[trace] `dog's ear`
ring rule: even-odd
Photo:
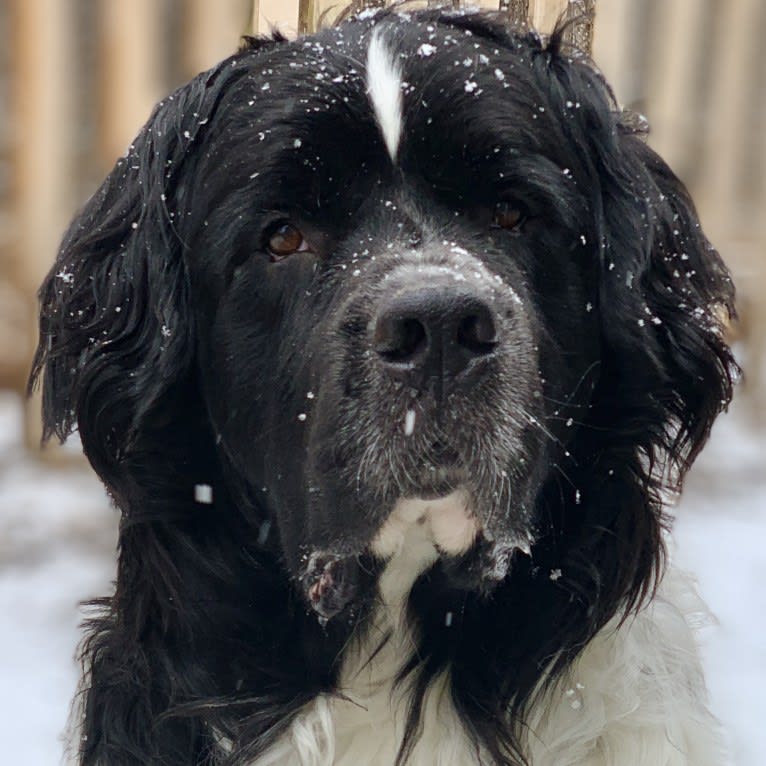
[[[645,123],[618,108],[613,94],[595,67],[581,54],[564,46],[568,21],[561,23],[538,59],[538,70],[560,115],[560,130],[579,148],[578,155],[594,226],[587,239],[596,244],[600,264],[600,307],[603,348],[602,379],[605,373],[612,392],[600,391],[610,401],[607,417],[630,432],[650,462],[671,463],[669,478],[681,479],[707,438],[714,419],[732,398],[732,382],[739,371],[724,338],[725,325],[734,317],[734,288],[725,265],[702,231],[695,207],[684,185],[645,141]]]
[[[621,607],[640,605],[651,592],[662,569],[664,512],[669,493],[678,491],[685,475],[706,440],[716,417],[729,403],[738,369],[725,338],[724,325],[734,314],[734,289],[726,267],[703,233],[695,208],[684,185],[645,141],[640,123],[626,119],[599,72],[582,56],[562,48],[563,25],[554,34],[548,47],[541,46],[534,61],[540,87],[548,92],[553,112],[550,129],[559,132],[558,144],[575,148],[566,156],[572,179],[587,202],[580,255],[598,283],[594,304],[581,307],[599,315],[600,362],[591,369],[593,386],[581,424],[569,449],[573,460],[566,471],[583,497],[562,522],[578,526],[576,543],[559,566],[570,572],[586,605],[592,627],[597,629]]]
[[[642,445],[649,459],[671,464],[669,478],[680,480],[704,444],[714,420],[731,399],[733,382],[738,370],[725,339],[726,324],[734,317],[734,288],[728,272],[716,250],[705,237],[688,191],[665,163],[642,139],[617,123],[617,149],[603,187],[603,235],[601,241],[602,272],[600,305],[605,346],[612,357],[623,415],[637,425],[642,423],[647,442]]]
[[[192,171],[225,81],[237,75],[237,69],[222,65],[199,76],[160,103],[127,152],[67,230],[54,265],[40,289],[40,338],[30,379],[30,389],[42,377],[44,440],[55,434],[62,441],[77,427],[86,454],[108,485],[119,464],[131,450],[149,413],[185,378],[193,362],[193,329],[189,300],[189,286],[182,255],[186,197],[190,192],[182,182]]]
[[[597,212],[595,239],[600,275],[598,298],[602,347],[598,379],[587,424],[572,452],[580,451],[584,487],[591,487],[595,505],[589,507],[586,527],[609,531],[598,543],[598,553],[581,557],[584,572],[588,561],[598,561],[605,592],[612,592],[603,602],[639,607],[654,590],[664,563],[663,529],[668,523],[664,507],[671,495],[680,491],[684,477],[708,437],[715,418],[729,403],[738,369],[725,338],[725,322],[734,315],[734,290],[728,271],[703,232],[693,204],[683,184],[651,148],[629,128],[624,128],[615,112],[610,128],[599,135],[591,123],[591,139],[599,145],[593,207]]]
[[[196,381],[194,327],[185,250],[192,234],[191,197],[203,181],[198,171],[220,128],[226,101],[236,81],[251,74],[250,58],[273,43],[265,40],[202,74],[160,103],[129,149],[68,229],[55,263],[41,288],[40,338],[29,386],[42,379],[44,438],[65,438],[77,427],[87,456],[123,512],[115,595],[97,603],[82,653],[85,674],[82,699],[81,763],[188,763],[201,761],[207,730],[198,717],[175,718],[167,713],[178,700],[199,702],[201,709],[220,692],[211,675],[196,671],[217,662],[241,627],[232,616],[232,604],[244,604],[244,592],[265,570],[241,566],[242,528],[216,485],[215,504],[197,505],[197,513],[189,514],[195,482],[213,484],[218,470],[214,443]]]
[[[178,100],[160,106],[133,145],[68,229],[54,265],[41,287],[40,339],[32,374],[32,384],[42,372],[44,440],[55,434],[63,441],[77,426],[87,455],[108,465],[129,450],[144,416],[189,366],[191,329],[188,325],[187,286],[167,198],[174,174],[183,160],[180,131],[170,124],[174,115],[183,115]]]

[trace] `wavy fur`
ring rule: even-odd
[[[85,453],[122,512],[116,593],[95,603],[83,646],[82,735],[78,756],[83,766],[265,763],[313,703],[336,694],[345,652],[373,621],[382,562],[360,545],[350,558],[353,598],[324,626],[307,607],[301,558],[308,528],[317,541],[332,530],[310,510],[317,493],[342,511],[347,500],[330,480],[356,459],[343,434],[370,440],[375,408],[340,423],[318,420],[315,428],[338,436],[315,447],[294,429],[308,390],[319,385],[325,413],[340,413],[373,395],[370,370],[348,377],[343,399],[326,391],[353,357],[378,292],[358,300],[338,265],[317,277],[295,265],[289,286],[275,287],[269,266],[254,264],[266,177],[288,207],[299,192],[316,202],[340,254],[359,221],[378,227],[380,243],[417,229],[408,241],[432,258],[427,231],[448,206],[427,196],[449,186],[461,204],[479,184],[456,152],[450,162],[416,161],[443,142],[398,150],[402,177],[441,173],[418,186],[425,201],[396,227],[388,207],[369,207],[381,141],[357,71],[373,27],[422,67],[423,80],[404,66],[413,88],[454,89],[449,105],[406,113],[411,126],[425,124],[426,116],[468,115],[463,144],[490,163],[491,144],[482,144],[481,129],[494,130],[516,150],[518,185],[533,210],[545,209],[549,225],[507,241],[515,266],[500,265],[498,249],[448,221],[441,229],[523,294],[540,357],[529,363],[529,397],[517,406],[540,407],[539,429],[518,437],[531,470],[513,476],[535,539],[529,555],[516,551],[509,572],[491,587],[476,583],[472,559],[441,557],[414,584],[407,609],[418,643],[399,675],[410,694],[397,764],[415,753],[434,686],[449,678],[449,696],[471,751],[498,766],[566,762],[532,754],[528,728],[572,670],[599,654],[604,628],[642,620],[663,573],[664,496],[680,490],[684,475],[707,439],[713,420],[730,399],[735,365],[723,338],[722,319],[733,313],[733,289],[726,269],[700,228],[692,202],[677,177],[629,126],[603,80],[585,57],[565,48],[561,26],[546,43],[533,33],[509,29],[498,14],[384,11],[295,42],[250,39],[238,54],[198,77],[159,104],[126,155],[72,223],[41,293],[40,341],[31,382],[42,380],[45,438],[79,431]],[[441,47],[453,40],[449,61],[480,52],[506,71],[503,79],[477,62],[470,71],[484,91],[481,112],[472,110],[465,72],[412,53],[428,39]],[[380,467],[372,462],[348,475],[370,476],[370,504],[388,502]],[[288,162],[301,143],[317,150],[311,177]],[[319,331],[343,311],[344,354]],[[496,416],[477,407],[474,444],[480,450]],[[523,397],[501,374],[484,399]],[[389,464],[406,478],[416,465],[390,451]],[[193,487],[212,486],[214,503],[194,503]],[[319,483],[313,499],[295,495],[304,479]],[[319,96],[306,85],[327,64]],[[544,404],[530,394],[541,369]],[[241,297],[227,297],[242,278],[252,280]],[[316,366],[324,355],[337,366],[322,376]],[[501,472],[490,455],[479,470]],[[502,433],[518,433],[511,412]],[[446,612],[456,615],[451,631],[442,629]],[[349,166],[360,172],[333,187]],[[315,110],[290,109],[315,97]],[[278,469],[297,478],[285,489]],[[575,744],[560,743],[552,749],[563,756]],[[398,206],[417,208],[410,194]],[[386,169],[377,184],[394,183]]]

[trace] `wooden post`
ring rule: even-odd
[[[14,145],[14,210],[18,228],[16,273],[22,289],[34,292],[53,261],[57,245],[71,211],[70,192],[74,113],[71,95],[74,83],[72,15],[67,5],[56,0],[14,0],[14,33],[17,49],[15,65],[12,75],[12,99],[16,127]]]
[[[593,36],[593,18],[587,16],[595,11],[596,0],[529,0],[529,17],[533,27],[542,34],[551,34],[558,20],[567,13],[574,17],[582,17],[582,19],[570,29],[567,36],[568,40],[582,50],[588,53],[592,50]]]
[[[699,156],[700,146],[694,146],[695,126],[699,119],[695,111],[699,70],[703,63],[701,57],[710,55],[710,51],[701,50],[699,43],[704,32],[705,14],[700,11],[698,0],[676,0],[670,3],[658,4],[655,13],[654,24],[648,38],[654,43],[649,58],[647,90],[651,95],[651,112],[648,116],[652,127],[651,144],[672,168],[687,179],[695,157]]]
[[[595,33],[593,43],[593,56],[598,65],[614,88],[618,99],[623,103],[631,104],[644,94],[638,91],[639,84],[635,75],[636,62],[634,41],[639,12],[643,12],[643,8],[631,0],[607,0],[598,4],[598,22],[595,26]]]
[[[748,133],[752,99],[759,96],[753,93],[753,74],[761,56],[762,32],[755,23],[762,0],[728,0],[716,20],[716,37],[712,50],[706,54],[714,56],[716,64],[712,69],[713,82],[710,102],[715,108],[699,128],[703,130],[707,127],[705,156],[707,160],[703,173],[703,187],[706,191],[704,202],[705,208],[710,210],[714,226],[721,235],[739,237],[743,229],[752,231],[753,223],[752,214],[761,219],[763,210],[749,210],[746,205],[731,205],[731,200],[743,199],[743,177],[751,165],[747,153],[749,149],[744,139]]]
[[[28,336],[19,340],[28,346],[28,368],[37,334],[37,289],[52,264],[72,207],[72,163],[74,111],[71,95],[74,89],[74,21],[69,4],[54,0],[13,0],[12,11],[12,31],[16,52],[12,74],[12,107],[15,124],[13,163],[13,209],[17,228],[14,240],[13,280],[28,303]],[[26,438],[29,447],[38,448],[41,433],[39,397],[35,397],[26,407]]]
[[[766,341],[766,305],[763,299],[766,271],[763,246],[766,242],[766,226],[763,214],[764,197],[750,192],[752,186],[763,188],[763,174],[759,183],[748,184],[748,175],[762,173],[766,167],[762,152],[766,147],[766,140],[760,139],[761,163],[753,162],[753,146],[747,142],[753,120],[752,99],[760,97],[763,106],[763,93],[754,93],[754,84],[759,81],[754,75],[759,60],[762,35],[757,23],[761,0],[730,0],[720,11],[715,28],[715,42],[707,55],[712,55],[716,63],[712,71],[711,107],[706,119],[701,121],[700,129],[707,129],[699,198],[701,214],[713,242],[726,244],[724,254],[735,275],[743,323],[745,347],[745,390],[753,410],[765,419],[766,396],[763,392],[764,380],[764,352],[762,344]]]
[[[234,53],[238,47],[241,36],[249,32],[249,11],[251,4],[244,0],[220,0],[214,3],[209,0],[184,0],[181,22],[184,28],[183,70],[186,77],[191,78],[199,72],[212,66],[225,57]]]
[[[100,58],[102,62],[101,112],[101,152],[105,168],[111,167],[115,160],[125,152],[130,142],[149,115],[154,105],[163,94],[162,62],[163,40],[158,3],[154,0],[101,0],[101,43]]]
[[[299,21],[299,0],[257,0],[254,2],[252,27],[256,34],[268,34],[274,26],[286,32],[297,32]]]
[[[560,16],[566,11],[568,4],[568,0],[530,0],[529,5],[529,17],[533,27],[540,32],[546,34],[551,32]]]

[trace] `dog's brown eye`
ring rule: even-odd
[[[292,224],[288,222],[281,222],[269,232],[266,247],[274,262],[297,252],[308,250],[308,246],[300,230]]]
[[[513,203],[509,202],[500,202],[495,206],[493,220],[493,225],[499,228],[510,231],[519,231],[526,218],[525,214],[521,208]]]

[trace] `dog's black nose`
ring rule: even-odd
[[[491,308],[482,298],[470,292],[439,285],[403,291],[383,300],[374,323],[373,346],[388,372],[399,378],[456,378],[471,367],[471,363],[492,354],[498,342],[496,325]]]

